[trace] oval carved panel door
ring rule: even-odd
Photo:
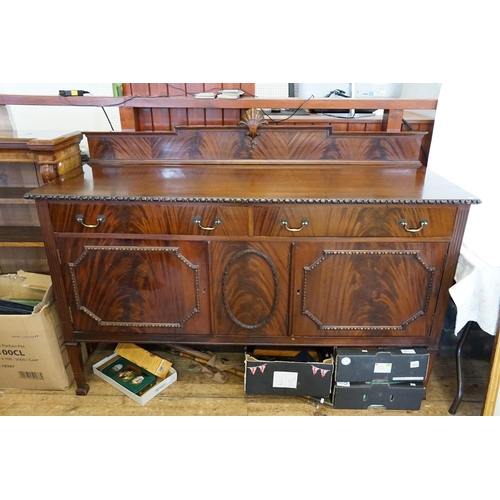
[[[161,333],[209,334],[210,330],[207,285],[207,273],[205,244],[201,242],[186,242],[142,240],[127,241],[113,240],[82,240],[68,238],[64,247],[67,254],[61,256],[63,270],[75,328],[81,331],[121,331]]]
[[[215,335],[267,336],[284,336],[287,332],[288,271],[288,263],[289,245],[259,242],[252,243],[244,242],[213,242],[212,262],[213,290],[215,318]]]

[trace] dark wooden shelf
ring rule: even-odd
[[[393,98],[383,99],[333,99],[274,98],[242,97],[238,99],[202,99],[189,97],[139,96],[108,97],[104,96],[77,96],[70,97],[56,96],[0,94],[0,104],[11,105],[76,106],[86,106],[138,108],[190,108],[223,109],[274,108],[297,108],[330,109],[373,108],[375,100],[377,109],[436,109],[437,99],[397,99]]]
[[[44,246],[40,227],[26,226],[27,227],[11,226],[0,226],[0,247],[42,247]]]
[[[0,187],[0,204],[14,204],[12,203],[21,204],[29,204],[32,202],[29,200],[24,198],[24,194],[28,192],[34,188],[27,187]]]

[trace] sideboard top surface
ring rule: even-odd
[[[0,148],[6,148],[13,145],[18,148],[28,144],[38,144],[46,142],[51,143],[61,142],[68,139],[76,139],[79,143],[83,136],[81,132],[70,130],[0,130]]]
[[[223,165],[175,165],[158,162],[147,165],[139,163],[122,167],[101,165],[97,162],[93,169],[91,164],[85,166],[83,174],[72,178],[63,176],[26,194],[25,198],[61,200],[196,202],[231,203],[432,203],[475,204],[481,202],[478,198],[435,173],[424,168],[397,168],[393,166],[384,167],[379,165],[345,165],[317,164],[313,167],[288,163],[275,164],[263,163]]]

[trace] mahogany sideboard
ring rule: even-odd
[[[165,132],[86,132],[91,158],[83,173],[70,172],[24,195],[36,203],[67,346],[77,384],[77,394],[86,395],[88,388],[84,375],[80,343],[110,342],[304,346],[423,346],[431,352],[431,367],[436,354],[470,205],[480,202],[477,198],[429,170],[418,161],[424,132],[334,132],[330,127],[266,127],[261,111],[250,109],[237,126],[181,127]]]

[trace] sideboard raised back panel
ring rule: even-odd
[[[255,138],[242,133],[241,129],[234,127],[176,127],[175,131],[151,134],[119,133],[112,136],[97,132],[86,133],[92,160],[160,160],[183,161],[194,160],[215,161],[219,160],[232,161],[241,160],[322,162],[385,162],[412,163],[416,166],[421,166],[419,159],[421,142],[426,132],[390,133],[377,132],[367,133],[333,132],[330,127],[320,128],[261,128]]]

